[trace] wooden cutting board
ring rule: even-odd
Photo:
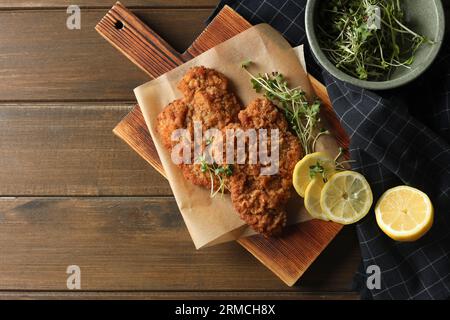
[[[96,26],[96,30],[115,47],[153,79],[167,72],[211,48],[249,28],[251,24],[229,7],[225,6],[185,53],[179,53],[121,4],[118,1]],[[314,220],[288,227],[282,238],[266,239],[258,235],[238,240],[240,244],[271,270],[289,286],[293,285],[327,246],[342,228],[339,224]],[[163,175],[165,174],[140,109],[137,105],[112,131],[127,143],[141,156]],[[339,143],[342,147],[347,148],[349,140],[336,117],[324,86],[312,77],[309,77],[316,94],[323,102],[323,116],[327,118]]]

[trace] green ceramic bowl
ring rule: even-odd
[[[361,80],[345,73],[334,66],[321,49],[316,34],[316,19],[321,1],[329,1],[327,0],[308,0],[306,8],[306,30],[308,39],[312,52],[319,63],[331,74],[335,77],[341,80],[355,85],[361,87],[374,90],[383,90],[395,88],[406,84],[414,80],[426,70],[432,63],[436,57],[441,47],[445,31],[445,22],[443,6],[440,0],[403,0],[403,6],[408,22],[408,26],[417,32],[424,35],[435,42],[433,45],[422,45],[416,53],[415,60],[410,69],[404,68],[396,68],[389,81],[369,81]]]

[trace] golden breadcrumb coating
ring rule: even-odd
[[[267,236],[279,235],[286,223],[287,217],[285,208],[292,192],[292,175],[295,165],[303,155],[297,138],[287,130],[288,126],[283,114],[267,99],[257,99],[239,114],[240,123],[243,129],[253,128],[258,129],[279,129],[279,173],[274,175],[261,175],[261,164],[246,164],[236,166],[235,172],[230,179],[230,191],[233,204],[242,219],[256,231]],[[269,137],[268,142],[268,150],[271,146]]]
[[[182,93],[184,97],[187,101],[191,101],[197,91],[202,91],[212,96],[220,96],[228,92],[228,81],[224,75],[212,69],[207,68],[202,66],[191,68],[185,75],[178,85],[178,88]]]
[[[174,101],[164,108],[164,110],[158,115],[157,120],[157,130],[160,136],[165,147],[172,150],[174,143],[171,138],[173,132],[178,129],[185,129],[191,121],[190,120],[190,115],[188,106],[183,99],[179,99]]]
[[[186,179],[197,185],[207,188],[211,188],[211,179],[209,173],[202,173],[200,164],[195,164],[194,151],[194,121],[201,123],[203,134],[207,129],[216,128],[220,130],[230,123],[238,121],[238,114],[242,107],[234,94],[228,91],[228,81],[223,74],[211,69],[201,66],[192,68],[189,70],[180,82],[178,87],[185,97],[171,103],[158,115],[156,128],[165,146],[170,152],[179,141],[172,141],[172,132],[177,129],[187,129],[191,145],[191,164],[181,164],[179,165]],[[218,185],[218,181],[215,177],[214,184]],[[204,141],[201,149],[205,148]]]
[[[240,217],[257,232],[269,236],[280,234],[287,220],[285,207],[292,193],[292,173],[295,165],[302,156],[302,151],[297,138],[289,131],[289,127],[283,113],[279,111],[273,103],[266,99],[258,99],[254,101],[243,110],[235,95],[229,91],[228,81],[224,75],[214,70],[203,67],[194,67],[188,71],[181,81],[178,86],[184,97],[171,103],[158,115],[156,128],[165,147],[171,151],[179,141],[172,141],[172,132],[177,129],[187,129],[187,140],[191,149],[191,164],[179,164],[185,178],[197,185],[207,188],[211,187],[210,175],[201,171],[201,166],[194,163],[194,120],[202,123],[202,132],[212,128],[216,128],[221,131],[225,141],[227,129],[279,129],[279,171],[272,175],[261,175],[261,169],[265,167],[259,162],[252,164],[248,163],[249,153],[249,139],[246,140],[246,164],[233,164],[233,173],[228,180],[228,186],[233,204]],[[268,153],[271,149],[270,130],[268,130]],[[214,177],[214,185],[219,184],[218,180]],[[202,141],[202,149],[207,145]]]

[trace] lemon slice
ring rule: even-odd
[[[330,221],[327,215],[323,213],[320,203],[321,196],[321,192],[325,184],[325,183],[322,177],[315,177],[309,184],[306,189],[304,201],[305,207],[310,215],[314,218],[326,221]]]
[[[335,168],[334,161],[327,153],[323,152],[317,152],[315,153],[309,154],[302,158],[296,165],[293,172],[293,185],[298,194],[302,197],[305,197],[305,192],[307,187],[311,181],[310,172],[310,168],[317,165],[319,163],[324,169],[324,173],[326,177],[330,176],[335,172]]]
[[[371,189],[367,181],[364,176],[356,172],[350,171],[343,171],[332,176],[322,189],[321,196],[321,207],[330,220],[343,224],[350,224],[358,221],[367,215],[372,205],[373,197]]]
[[[376,219],[379,226],[388,236],[397,241],[415,241],[424,235],[431,227],[433,223],[434,212],[432,204],[428,196],[421,191],[411,187],[405,186],[399,186],[385,192],[379,200],[375,209]]]

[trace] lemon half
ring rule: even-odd
[[[420,190],[407,186],[399,186],[385,192],[379,200],[375,209],[376,219],[379,226],[388,236],[397,241],[415,241],[424,235],[432,227],[434,216],[434,210],[431,202],[428,196]]]
[[[321,208],[331,221],[343,224],[351,224],[357,222],[367,215],[372,205],[373,197],[370,186],[364,176],[356,172],[350,171],[343,171],[333,175],[325,185],[322,190],[321,195]]]
[[[332,175],[335,171],[335,166],[334,161],[327,153],[323,152],[314,152],[316,153],[309,154],[302,158],[296,165],[293,172],[293,185],[298,194],[302,197],[305,197],[305,193],[306,189],[311,181],[310,172],[310,168],[318,164],[319,163],[324,169],[324,173],[327,177]]]

